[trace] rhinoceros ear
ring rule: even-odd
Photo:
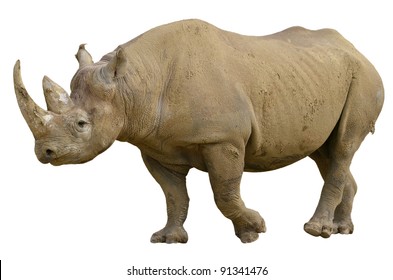
[[[107,77],[114,78],[118,78],[122,77],[126,74],[127,70],[127,60],[126,56],[122,47],[118,47],[114,55],[105,67],[104,72]]]
[[[79,47],[77,54],[75,56],[77,59],[79,63],[79,68],[81,68],[87,65],[89,65],[94,63],[92,57],[89,53],[85,48],[85,44],[81,44]]]

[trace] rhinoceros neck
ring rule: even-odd
[[[171,59],[161,54],[161,51],[152,46],[143,40],[135,40],[128,43],[123,46],[127,56],[129,65],[129,70],[122,81],[121,87],[125,111],[125,125],[117,140],[126,141],[136,145],[155,131],[160,121],[162,102],[164,93],[170,80],[173,67],[173,63]]]

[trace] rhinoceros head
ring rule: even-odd
[[[81,45],[76,56],[79,62],[79,68],[71,82],[71,95],[45,75],[43,79],[43,88],[48,110],[43,109],[34,102],[27,92],[22,81],[20,70],[20,61],[16,62],[14,69],[14,85],[19,107],[35,139],[35,152],[38,159],[43,163],[49,163],[56,165],[75,163],[82,163],[90,160],[108,148],[118,137],[124,124],[124,110],[121,98],[118,93],[116,80],[122,67],[119,57],[119,50],[111,54],[107,60],[103,59],[97,63],[93,63],[91,56],[85,49],[83,45]]]

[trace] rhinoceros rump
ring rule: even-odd
[[[244,242],[253,242],[265,228],[264,221],[257,211],[246,208],[241,198],[239,187],[243,171],[267,171],[283,167],[308,156],[315,161],[324,180],[320,201],[313,216],[304,228],[310,235],[328,237],[333,233],[353,233],[351,217],[352,204],[357,187],[349,169],[352,158],[367,134],[374,131],[375,123],[382,107],[384,96],[382,81],[371,63],[337,32],[329,29],[315,31],[294,27],[272,35],[257,37],[244,36],[221,30],[205,22],[197,20],[188,20],[157,27],[122,45],[95,63],[82,44],[76,56],[80,65],[71,83],[71,95],[48,78],[44,76],[43,87],[48,110],[41,109],[29,96],[22,82],[19,61],[15,64],[14,73],[15,91],[20,109],[35,138],[35,152],[41,162],[56,165],[87,162],[104,151],[116,140],[132,143],[140,149],[147,168],[163,189],[166,198],[168,219],[165,227],[152,235],[151,242],[187,242],[188,237],[183,225],[187,215],[189,200],[186,187],[186,175],[192,167],[208,172],[216,204],[223,214],[233,222],[236,235]]]

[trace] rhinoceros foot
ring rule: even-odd
[[[334,226],[333,233],[348,234],[352,234],[354,230],[354,226],[351,220],[347,220],[349,221],[334,221]]]
[[[258,239],[259,233],[266,232],[266,228],[264,220],[257,211],[250,209],[246,209],[243,214],[238,217],[239,218],[232,220],[235,228],[236,237],[237,235],[243,243],[249,243],[254,241]]]
[[[320,236],[324,238],[329,238],[333,232],[334,227],[333,223],[331,223],[325,222],[327,223],[316,221],[310,221],[304,225],[304,230],[311,235],[316,236],[316,237]]]
[[[188,235],[184,228],[181,226],[169,226],[171,227],[166,227],[152,235],[151,240],[152,243],[187,243],[188,239]]]
[[[304,226],[304,230],[311,235],[316,236],[320,236],[324,238],[328,238],[333,234],[338,234],[336,233],[345,234],[352,234],[354,229],[353,223],[349,219],[349,221],[344,220],[342,221],[334,221],[334,223],[330,223],[326,222],[327,223],[316,221],[311,221],[305,224]]]

